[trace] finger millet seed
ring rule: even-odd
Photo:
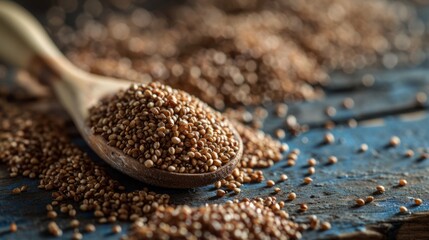
[[[390,146],[395,147],[399,145],[400,143],[401,142],[399,137],[397,136],[392,136],[389,142],[389,144]]]
[[[404,156],[405,154],[405,157],[409,158],[414,156],[414,151],[410,149],[409,149],[405,152]]]
[[[400,206],[399,210],[401,213],[405,213],[409,211],[408,210],[405,206]]]
[[[367,196],[365,200],[365,203],[369,203],[374,201],[374,197],[372,196]]]
[[[70,221],[70,227],[74,228],[78,228],[80,224],[79,220],[75,219],[74,219]]]
[[[361,206],[365,205],[365,200],[364,200],[360,198],[358,199],[356,199],[356,204],[357,206]]]
[[[325,231],[331,229],[331,224],[328,222],[323,222],[319,225],[321,225],[320,228],[321,230]]]
[[[122,230],[121,226],[119,225],[114,225],[112,228],[112,232],[116,234],[121,232]]]
[[[224,190],[220,189],[218,189],[216,194],[218,197],[222,197],[225,196],[226,192]]]
[[[422,199],[418,198],[415,198],[414,201],[415,205],[419,206],[420,205],[423,203]]]
[[[354,106],[354,100],[351,98],[345,98],[342,103],[342,106],[346,109],[352,109]]]
[[[384,193],[385,191],[385,187],[381,185],[378,185],[376,188],[377,191],[381,193]]]
[[[362,143],[359,149],[360,152],[366,152],[368,149],[368,145],[364,143],[363,145]]]
[[[317,163],[316,159],[312,158],[310,158],[309,160],[308,158],[307,164],[308,162],[308,166],[313,167],[317,164]]]
[[[305,184],[309,184],[313,182],[313,179],[309,177],[305,177],[303,181]]]
[[[235,157],[239,148],[238,143],[232,131],[229,123],[224,116],[214,110],[204,103],[189,94],[158,83],[151,83],[147,85],[139,85],[135,84],[125,91],[121,91],[112,96],[106,97],[89,110],[90,114],[88,121],[92,131],[96,135],[100,135],[106,140],[108,145],[120,149],[125,154],[142,163],[147,167],[152,167],[171,172],[184,173],[202,173],[215,171],[220,167]]]
[[[91,232],[95,232],[96,228],[95,225],[91,224],[87,224],[86,226],[85,224],[84,230],[89,233]]]
[[[329,156],[328,159],[328,163],[331,164],[336,164],[338,162],[338,158],[335,156]]]
[[[304,204],[300,204],[300,211],[302,211],[303,212],[308,210],[308,205],[303,203]]]
[[[312,175],[313,174],[315,173],[315,168],[313,167],[309,167],[308,170],[308,174]]]
[[[15,187],[12,191],[12,194],[20,194],[21,192],[21,190],[18,186],[16,189]]]
[[[273,180],[269,180],[266,182],[266,186],[269,187],[271,187],[275,185],[275,182]]]
[[[277,129],[275,132],[275,136],[279,139],[284,139],[286,136],[286,134],[284,130],[282,129]]]
[[[331,133],[326,133],[324,136],[324,142],[327,144],[331,144],[335,142],[335,138],[333,134]]]
[[[274,190],[275,193],[278,193],[282,190],[280,188],[276,187]]]
[[[408,183],[406,179],[400,179],[398,185],[401,186],[406,186]]]
[[[296,193],[292,192],[290,193],[289,193],[287,197],[289,198],[287,199],[291,201],[295,199],[296,199],[297,196]]]
[[[79,232],[74,232],[72,236],[72,239],[75,240],[79,240],[83,239],[83,235]]]
[[[13,233],[17,231],[18,229],[18,228],[17,224],[13,222],[14,223],[11,223],[9,227],[9,231]]]
[[[62,236],[63,232],[62,231],[59,227],[56,222],[50,222],[48,225],[48,232],[52,235],[58,237],[58,236]]]
[[[286,181],[288,178],[289,177],[285,174],[282,174],[280,177],[280,181]]]

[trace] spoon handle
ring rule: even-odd
[[[39,80],[45,80],[50,74],[58,75],[57,73],[71,67],[69,62],[53,43],[46,33],[43,28],[33,16],[24,9],[15,3],[7,1],[0,1],[0,58],[10,65],[26,69],[37,77],[45,76]]]

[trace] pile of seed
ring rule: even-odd
[[[86,154],[71,143],[64,132],[64,124],[57,121],[56,117],[44,115],[28,110],[20,106],[0,101],[0,161],[7,166],[12,178],[20,175],[31,178],[38,178],[40,182],[39,188],[52,191],[53,202],[47,206],[48,217],[53,218],[57,216],[56,208],[73,218],[76,214],[76,209],[69,202],[77,202],[81,211],[91,211],[100,222],[135,219],[151,212],[166,205],[169,200],[169,196],[152,192],[145,188],[138,191],[127,192],[120,184],[109,176],[102,167],[93,162]]]
[[[329,72],[335,69],[351,72],[369,65],[381,64],[389,68],[405,62],[417,62],[421,61],[422,36],[424,32],[424,24],[416,18],[415,12],[404,3],[385,0],[364,0],[360,1],[322,0],[316,2],[311,0],[295,1],[288,0],[276,1],[260,0],[244,5],[237,1],[189,1],[185,4],[173,7],[165,12],[154,12],[146,10],[139,1],[128,1],[120,4],[116,1],[99,2],[87,0],[82,2],[83,11],[79,12],[73,27],[64,24],[69,16],[74,16],[78,10],[77,5],[60,1],[58,6],[52,8],[47,15],[49,28],[60,45],[65,47],[71,60],[80,67],[95,73],[138,81],[152,79],[186,91],[219,109],[237,104],[258,104],[269,101],[308,99],[318,97],[320,93],[315,86],[325,81]]]
[[[275,197],[269,197],[265,199],[259,199],[228,202],[226,204],[218,205],[214,204],[196,208],[187,206],[179,206],[175,208],[167,208],[155,212],[146,224],[134,224],[129,234],[125,239],[189,239],[297,239],[301,238],[301,232],[309,227],[307,224],[298,224],[290,220],[288,215],[285,211],[281,210],[283,204],[277,202]]]
[[[239,148],[238,142],[231,129],[228,121],[219,112],[215,111],[206,104],[187,93],[159,83],[151,83],[147,85],[139,85],[135,84],[128,89],[103,99],[95,106],[90,109],[89,124],[94,134],[102,136],[108,144],[121,150],[127,155],[137,160],[149,168],[157,168],[171,172],[184,173],[202,173],[215,171],[235,157]]]

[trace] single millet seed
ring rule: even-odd
[[[112,232],[116,234],[121,232],[122,230],[121,226],[119,225],[114,225],[112,228]]]
[[[420,205],[423,203],[422,199],[418,198],[415,198],[414,201],[415,205],[419,206]]]
[[[74,219],[70,221],[70,227],[74,228],[78,228],[80,224],[79,220],[75,219]]]
[[[83,239],[83,235],[79,232],[74,232],[72,236],[72,239],[75,240],[79,240]]]
[[[153,82],[146,85],[133,85],[129,89],[117,92],[115,95],[104,98],[97,104],[89,110],[90,114],[88,120],[93,134],[102,136],[110,146],[118,148],[125,154],[138,161],[148,168],[155,168],[170,172],[196,174],[216,171],[235,157],[239,149],[239,145],[230,122],[224,116],[193,96],[183,91],[174,89],[168,86]]]
[[[288,111],[288,107],[287,105],[283,103],[278,103],[276,107],[275,112],[278,117],[284,117],[286,116]]]
[[[354,107],[354,100],[351,98],[345,98],[342,103],[343,107],[346,109],[350,109]]]
[[[292,200],[296,199],[297,196],[296,193],[292,192],[290,193],[289,193],[287,197],[288,199],[288,200],[292,201]]]
[[[18,228],[17,224],[13,222],[14,223],[11,223],[9,227],[9,231],[13,233],[17,231],[18,229]]]
[[[302,211],[303,212],[308,210],[308,205],[303,203],[304,204],[300,204],[300,211]]]
[[[399,210],[401,213],[405,213],[409,211],[408,210],[405,206],[400,206]]]
[[[408,183],[406,179],[400,179],[398,185],[401,186],[406,186]]]
[[[331,224],[328,222],[322,222],[320,225],[320,229],[324,231],[331,229]]]
[[[327,144],[331,144],[335,142],[335,138],[333,134],[331,133],[326,133],[324,136],[324,142]]]
[[[389,142],[389,144],[390,146],[395,147],[399,145],[400,143],[401,142],[399,137],[397,136],[392,136]]]
[[[331,117],[335,115],[336,115],[336,109],[334,107],[330,106],[325,109],[325,114],[330,117]]]
[[[365,201],[363,199],[359,198],[360,199],[356,199],[356,204],[357,206],[361,206],[365,205]]]
[[[331,164],[336,164],[338,162],[338,158],[335,156],[329,156],[328,159],[328,163]]]
[[[313,174],[315,173],[315,168],[313,167],[309,167],[308,170],[308,174],[312,175]]]
[[[280,181],[286,181],[288,178],[289,177],[285,174],[282,174],[280,177]]]
[[[316,165],[317,163],[316,159],[312,158],[310,158],[309,160],[308,158],[307,164],[308,162],[308,166],[312,167]]]
[[[305,184],[308,184],[312,183],[313,179],[309,177],[305,177],[303,181]]]
[[[269,187],[271,187],[275,185],[275,182],[273,180],[269,180],[266,182],[266,186]]]
[[[22,189],[18,187],[16,189],[15,187],[12,191],[12,194],[19,194],[23,191],[20,190]]]
[[[284,139],[286,136],[286,134],[284,130],[282,129],[277,129],[275,132],[275,136],[279,139]]]
[[[367,196],[365,200],[366,203],[370,203],[374,201],[374,197],[372,196]]]
[[[362,143],[359,149],[360,152],[366,152],[368,149],[368,145],[364,143],[363,145]]]
[[[275,193],[278,193],[282,190],[280,188],[276,187],[274,190]]]
[[[58,236],[62,236],[63,232],[62,231],[59,227],[56,222],[50,222],[48,225],[48,232],[52,235],[58,237]]]
[[[377,191],[381,193],[384,193],[385,191],[385,187],[381,185],[378,185],[376,188]]]
[[[225,196],[226,192],[224,190],[220,189],[218,189],[216,194],[218,197],[222,197]]]
[[[95,232],[96,230],[96,229],[95,225],[91,224],[87,224],[86,226],[85,224],[84,230],[89,233],[91,232]]]
[[[287,162],[287,166],[291,167],[295,165],[296,165],[296,161],[291,159],[288,159]]]
[[[48,211],[47,216],[48,218],[53,219],[54,219],[58,216],[56,211]]]
[[[409,158],[414,156],[414,151],[410,149],[406,151],[404,155],[405,155],[405,157]]]

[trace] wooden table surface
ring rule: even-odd
[[[277,184],[283,191],[275,196],[284,201],[288,192],[293,191],[299,196],[296,201],[286,203],[285,209],[299,221],[305,220],[308,215],[316,214],[319,218],[332,222],[332,229],[324,232],[308,231],[303,234],[305,239],[323,239],[330,238],[353,239],[429,239],[429,159],[419,159],[420,153],[429,152],[429,126],[428,103],[421,105],[416,104],[415,96],[417,92],[429,93],[429,63],[424,63],[419,66],[405,69],[389,70],[369,70],[351,75],[333,74],[332,79],[328,85],[324,86],[326,97],[322,100],[289,104],[289,114],[296,116],[299,122],[310,126],[311,130],[296,137],[289,136],[283,141],[289,144],[291,148],[301,149],[301,154],[295,166],[289,168],[283,160],[270,168],[263,170],[267,179],[278,179],[280,174],[285,173],[290,177],[288,181]],[[50,193],[37,189],[38,181],[25,178],[9,178],[4,165],[0,170],[0,239],[39,239],[52,238],[46,231],[46,226],[49,221],[46,216],[45,205],[51,202]],[[173,204],[187,204],[198,206],[207,203],[220,203],[238,196],[229,195],[220,199],[215,197],[215,189],[211,186],[201,188],[184,190],[162,189],[151,187],[155,191],[171,194]],[[273,190],[265,187],[265,183],[244,185],[238,198],[268,196]],[[83,235],[85,239],[118,239],[120,235],[111,235],[111,224],[97,225],[97,232]],[[320,160],[312,185],[303,185],[302,180],[307,174],[306,159],[312,157]],[[263,130],[272,134],[278,127],[284,127],[284,120],[273,115],[274,106],[266,105],[270,113]],[[133,180],[106,166],[111,175],[130,189],[143,188],[145,184]],[[375,188],[378,184],[386,186],[387,191],[383,194],[376,194],[374,202],[359,208],[355,207],[355,199],[374,194]],[[329,120],[336,122],[338,126],[331,131],[337,140],[331,145],[322,144],[324,134],[328,132],[323,126]],[[77,134],[72,134],[73,141],[90,154],[95,161],[104,164],[90,150]],[[63,238],[70,239],[73,231],[67,227],[69,219],[60,214],[59,225],[65,227]],[[375,79],[374,85],[366,88],[362,83],[362,77],[370,72]],[[342,108],[341,103],[346,96],[355,100],[355,107],[349,110]],[[11,195],[11,189],[24,184],[29,185],[29,190],[19,195]],[[401,138],[400,146],[393,148],[387,146],[390,137],[395,135]],[[326,106],[335,106],[338,114],[331,118],[324,113]],[[326,165],[326,158],[333,154],[340,160],[334,165]],[[19,232],[9,233],[8,228],[12,220],[18,224]],[[92,222],[89,213],[78,213],[78,218],[85,222]],[[359,124],[356,128],[347,127],[347,121],[351,118],[358,120]],[[304,213],[297,212],[300,203],[307,203],[310,209]],[[369,151],[360,154],[357,149],[363,143],[369,144]],[[413,149],[417,154],[411,158],[403,157],[406,149]],[[423,198],[424,203],[420,206],[413,206],[413,197]],[[397,181],[402,178],[407,179],[409,184],[404,187],[397,187]],[[398,214],[401,205],[408,207],[411,214]],[[8,77],[9,81],[14,77],[12,72]],[[121,223],[125,230],[129,224]]]

